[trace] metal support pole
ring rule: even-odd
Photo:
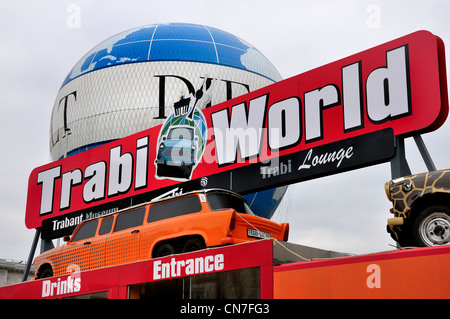
[[[391,163],[391,173],[392,179],[393,179],[404,176],[411,175],[411,171],[407,162],[406,157],[405,149],[404,138],[395,137],[395,141],[396,151],[394,158],[392,158]]]
[[[436,168],[426,147],[421,135],[415,135],[414,138],[416,144],[425,163],[429,171],[434,171],[437,169]]]
[[[44,239],[41,238],[41,243],[40,252],[41,254],[51,249],[55,248],[53,244],[52,240],[48,240]]]
[[[32,244],[29,254],[26,266],[22,280],[22,282],[25,282],[27,280],[28,276],[31,266],[33,260],[37,245],[40,236],[41,230],[41,228],[37,228],[35,234]]]

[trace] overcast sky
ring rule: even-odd
[[[0,12],[0,109],[2,122],[0,129],[1,162],[0,167],[0,257],[26,261],[35,231],[28,230],[24,223],[28,177],[33,169],[49,162],[49,123],[54,100],[63,81],[71,69],[85,53],[108,37],[138,26],[166,22],[188,22],[211,26],[231,33],[254,45],[271,61],[285,79],[418,30],[428,30],[441,37],[446,44],[450,43],[450,1],[279,1],[206,0],[177,1],[173,0],[155,1],[17,1],[2,1]],[[292,184],[273,220],[291,223],[290,242],[351,253],[369,253],[394,249],[394,243],[386,232],[386,223],[391,205],[384,193],[384,183],[390,179],[390,164],[383,164],[293,185]],[[450,168],[449,140],[450,126],[449,121],[438,130],[422,136],[438,169]],[[414,173],[426,170],[412,140],[407,140],[407,155]],[[78,9],[80,20],[71,19]]]

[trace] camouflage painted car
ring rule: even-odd
[[[385,184],[386,195],[393,204],[391,211],[395,216],[388,219],[387,225],[387,229],[393,239],[397,241],[400,246],[430,246],[441,245],[450,243],[450,169],[445,170],[435,171],[398,178],[390,181]]]

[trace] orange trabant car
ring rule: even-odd
[[[63,238],[66,244],[43,253],[35,258],[36,279],[67,274],[75,270],[83,271],[192,251],[211,247],[270,238],[287,241],[289,230],[289,223],[278,223],[254,215],[243,198],[238,194],[224,190],[213,189],[194,192],[159,200],[117,212],[111,215],[84,221],[76,228],[72,236]]]

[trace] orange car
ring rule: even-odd
[[[75,229],[73,236],[64,238],[67,244],[47,251],[35,258],[36,279],[66,274],[76,269],[81,271],[105,267],[174,254],[188,252],[210,247],[269,238],[288,241],[289,223],[278,223],[254,215],[242,197],[232,192],[217,189],[200,191],[151,202],[141,206],[132,208],[103,217],[84,221]]]

